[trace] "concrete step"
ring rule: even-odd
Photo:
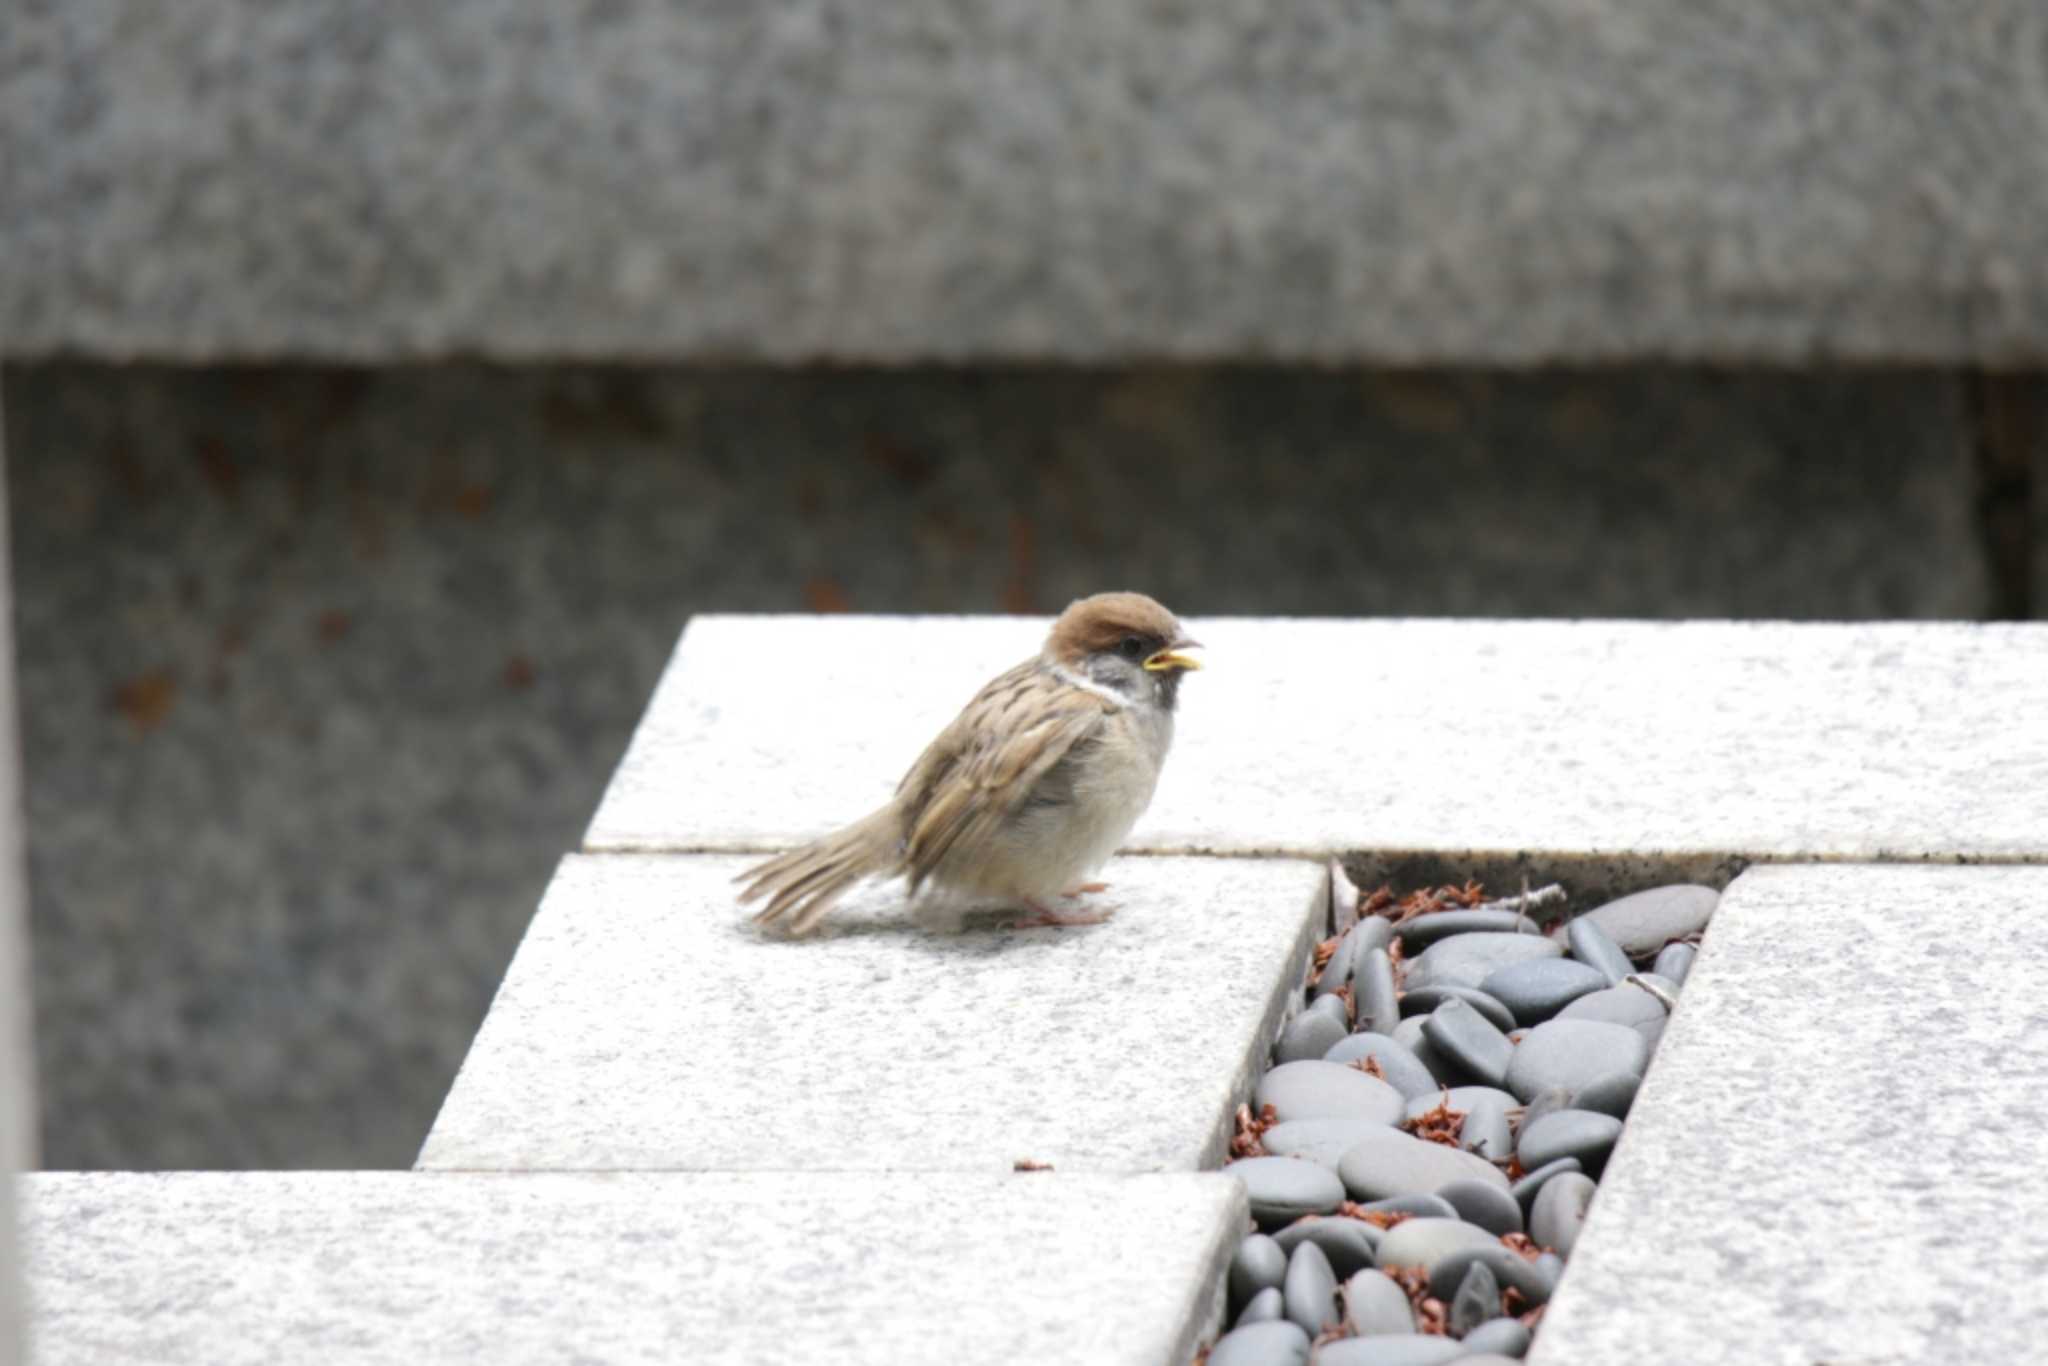
[[[1150,1366],[1187,1359],[1217,1262],[1247,1217],[1238,1183],[1217,1175],[1096,1176],[839,1173],[484,1175],[329,1173],[33,1174],[22,1181],[37,1356],[43,1366],[256,1366],[452,1363],[847,1363],[854,1365],[1071,1362]]]

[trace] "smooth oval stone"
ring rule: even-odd
[[[1303,1240],[1292,1251],[1283,1288],[1284,1312],[1288,1320],[1304,1329],[1313,1338],[1320,1335],[1326,1326],[1338,1323],[1341,1317],[1336,1305],[1337,1279],[1331,1264],[1321,1247],[1311,1240]]]
[[[1483,933],[1458,934],[1437,942],[1409,964],[1405,983],[1410,990],[1443,985],[1479,988],[1488,975],[1506,964],[1534,958],[1562,956],[1564,946],[1546,937],[1533,934]]]
[[[1358,939],[1355,929],[1341,936],[1311,991],[1315,999],[1331,999],[1345,985],[1351,982]]]
[[[1441,1055],[1423,1034],[1422,1026],[1428,1017],[1418,1016],[1403,1020],[1391,1037],[1408,1048],[1424,1066],[1440,1086],[1464,1084],[1461,1071],[1453,1061]]]
[[[1582,1173],[1567,1173],[1550,1180],[1537,1195],[1530,1212],[1529,1233],[1533,1241],[1556,1252],[1561,1256],[1568,1257],[1583,1224],[1596,1188],[1593,1180]]]
[[[1465,1335],[1461,1343],[1468,1354],[1458,1359],[1463,1363],[1471,1364],[1475,1356],[1493,1355],[1512,1361],[1525,1357],[1531,1342],[1531,1331],[1517,1319],[1503,1317],[1486,1322]]]
[[[1275,1058],[1278,1063],[1284,1063],[1322,1058],[1348,1035],[1348,1022],[1341,1019],[1332,1019],[1329,1013],[1319,1010],[1305,1010],[1292,1019],[1281,1035],[1275,1050]],[[1337,1002],[1341,1007],[1342,997],[1330,996],[1321,999]]]
[[[1534,959],[1507,965],[1487,976],[1481,990],[1499,1001],[1511,1012],[1516,1023],[1529,1026],[1547,1020],[1576,999],[1610,986],[1601,970],[1569,959]]]
[[[1465,1180],[1450,1183],[1438,1190],[1437,1197],[1450,1205],[1458,1217],[1497,1236],[1523,1232],[1524,1220],[1522,1207],[1512,1193],[1490,1183]]]
[[[1634,1101],[1642,1079],[1625,1073],[1617,1073],[1596,1079],[1582,1088],[1573,1099],[1572,1107],[1610,1115],[1618,1119],[1625,1118]]]
[[[1573,1001],[1559,1012],[1557,1019],[1579,1019],[1618,1024],[1632,1027],[1648,1021],[1660,1021],[1667,1017],[1667,1009],[1653,993],[1631,984],[1625,984],[1585,995]]]
[[[1467,1113],[1459,1133],[1459,1147],[1492,1163],[1506,1163],[1514,1153],[1509,1114],[1509,1104],[1506,1100],[1484,1099],[1474,1105]]]
[[[1432,1193],[1395,1196],[1369,1202],[1359,1206],[1361,1210],[1371,1213],[1400,1214],[1422,1217],[1452,1219],[1457,1217],[1456,1209],[1441,1197]]]
[[[1497,1168],[1477,1156],[1442,1145],[1421,1140],[1391,1127],[1369,1134],[1339,1159],[1338,1173],[1354,1200],[1369,1201],[1409,1194],[1429,1194],[1454,1181],[1465,1179],[1489,1181],[1506,1188],[1509,1182]]]
[[[1584,1165],[1575,1158],[1563,1158],[1528,1172],[1512,1184],[1509,1191],[1526,1214],[1542,1186],[1551,1179],[1567,1172],[1581,1172]]]
[[[1598,1171],[1622,1130],[1622,1122],[1613,1116],[1580,1109],[1569,1109],[1552,1113],[1532,1125],[1525,1126],[1518,1142],[1517,1154],[1526,1170],[1534,1170],[1564,1157],[1577,1158],[1588,1171]]]
[[[1676,985],[1682,986],[1698,953],[1696,946],[1686,942],[1675,942],[1665,946],[1658,954],[1652,968],[1653,974],[1669,980]]]
[[[1392,1032],[1387,1035],[1403,1046],[1420,1055],[1420,1049],[1423,1044],[1422,1025],[1426,1016],[1403,1017]]]
[[[1424,1036],[1439,1053],[1450,1058],[1470,1073],[1491,1085],[1499,1085],[1504,1079],[1515,1048],[1502,1031],[1489,1022],[1481,1013],[1463,1000],[1451,1000],[1438,1007],[1424,1022]]]
[[[1529,916],[1502,910],[1452,910],[1424,914],[1404,923],[1396,930],[1405,951],[1411,953],[1453,935],[1484,932],[1540,934],[1540,927]]]
[[[1228,1163],[1223,1170],[1244,1182],[1252,1216],[1264,1230],[1274,1229],[1304,1215],[1332,1213],[1346,1197],[1345,1187],[1330,1168],[1300,1158],[1268,1155],[1241,1159]]]
[[[1354,968],[1354,1014],[1357,1027],[1363,1031],[1391,1034],[1400,1019],[1398,1001],[1390,958],[1384,948],[1373,950],[1359,958]]]
[[[1361,1270],[1347,1279],[1344,1285],[1346,1312],[1345,1325],[1351,1335],[1361,1337],[1395,1334],[1412,1334],[1415,1330],[1412,1304],[1404,1291],[1390,1277],[1376,1270]]]
[[[1518,1289],[1533,1305],[1547,1302],[1556,1282],[1545,1277],[1537,1266],[1496,1240],[1485,1244],[1474,1244],[1459,1248],[1442,1258],[1429,1275],[1431,1294],[1446,1301],[1456,1293],[1473,1262],[1484,1261],[1499,1285]]]
[[[1533,1265],[1553,1293],[1564,1269],[1564,1260],[1554,1252],[1546,1252],[1537,1258]]]
[[[1520,1127],[1525,1128],[1547,1114],[1572,1107],[1572,1093],[1560,1087],[1550,1087],[1540,1092],[1526,1103],[1520,1122]]]
[[[1371,1120],[1340,1118],[1285,1121],[1271,1126],[1261,1137],[1261,1142],[1269,1154],[1305,1160],[1334,1171],[1339,1160],[1368,1130],[1387,1127]]]
[[[1235,1329],[1218,1340],[1207,1357],[1207,1366],[1305,1366],[1310,1359],[1311,1337],[1292,1322],[1281,1320],[1256,1323]]]
[[[1406,1106],[1400,1093],[1390,1085],[1355,1068],[1318,1059],[1283,1063],[1267,1072],[1255,1087],[1254,1110],[1272,1104],[1279,1120],[1350,1117],[1391,1124],[1398,1120]]]
[[[1469,1112],[1476,1108],[1489,1104],[1511,1107],[1517,1103],[1516,1098],[1509,1093],[1496,1087],[1480,1085],[1468,1085],[1438,1089],[1411,1099],[1405,1103],[1403,1119],[1413,1120],[1444,1105],[1454,1111]]]
[[[1325,1054],[1323,1060],[1346,1064],[1367,1058],[1376,1060],[1386,1081],[1407,1098],[1436,1090],[1438,1084],[1427,1068],[1411,1050],[1387,1035],[1370,1032],[1349,1034]]]
[[[1376,1265],[1378,1243],[1383,1234],[1379,1228],[1362,1220],[1339,1216],[1303,1219],[1278,1231],[1273,1239],[1289,1255],[1302,1241],[1311,1241],[1321,1248],[1330,1262],[1333,1271],[1340,1279]]]
[[[1642,1022],[1632,1027],[1643,1041],[1647,1053],[1653,1057],[1668,1022],[1667,1018]]]
[[[1556,1018],[1535,1026],[1515,1049],[1505,1078],[1508,1089],[1525,1101],[1554,1086],[1572,1092],[1601,1077],[1615,1073],[1641,1075],[1647,1064],[1650,1050],[1636,1030],[1607,1022]],[[1318,1064],[1290,1064],[1294,1066],[1313,1066]]]
[[[1382,1269],[1394,1266],[1416,1266],[1430,1274],[1443,1257],[1461,1248],[1480,1246],[1500,1247],[1496,1236],[1477,1226],[1456,1218],[1412,1217],[1388,1229],[1380,1244],[1379,1264]]]
[[[1258,1292],[1239,1315],[1233,1327],[1242,1327],[1252,1323],[1275,1321],[1284,1318],[1284,1299],[1282,1291],[1276,1288],[1269,1287]]]
[[[1260,1291],[1267,1288],[1278,1289],[1283,1283],[1288,1262],[1288,1255],[1271,1237],[1255,1233],[1242,1238],[1233,1253],[1227,1275],[1228,1298],[1234,1312],[1240,1310]]]
[[[1317,997],[1310,1002],[1306,1013],[1319,1013],[1344,1024],[1349,1029],[1349,1011],[1342,996],[1327,995]]]
[[[1474,1260],[1467,1269],[1450,1302],[1448,1324],[1450,1335],[1462,1339],[1483,1323],[1503,1315],[1500,1285],[1484,1260]]]
[[[1358,964],[1362,963],[1367,955],[1374,950],[1386,951],[1395,937],[1393,923],[1384,916],[1374,915],[1358,922],[1351,932],[1355,942],[1352,960],[1354,975]]]
[[[1410,989],[1401,995],[1400,1006],[1404,1016],[1431,1013],[1450,999],[1462,1000],[1476,1009],[1500,1030],[1505,1031],[1514,1028],[1515,1021],[1507,1006],[1478,988],[1446,985]]]
[[[1606,933],[1633,959],[1656,954],[1668,942],[1703,932],[1719,900],[1719,893],[1708,887],[1680,884],[1649,889],[1608,903],[1584,914]]]
[[[1601,973],[1609,986],[1617,985],[1635,969],[1628,956],[1607,932],[1596,922],[1583,915],[1569,922],[1566,928],[1567,943],[1572,957]]]
[[[1465,1350],[1460,1342],[1441,1335],[1406,1334],[1354,1338],[1328,1342],[1317,1353],[1315,1366],[1438,1366],[1462,1358]],[[1213,1352],[1208,1366],[1217,1366]]]

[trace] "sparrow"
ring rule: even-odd
[[[1143,593],[1112,592],[1079,599],[1058,617],[1038,654],[992,679],[918,757],[887,804],[852,825],[741,873],[740,904],[768,898],[754,918],[801,936],[812,931],[849,888],[865,878],[904,877],[913,901],[924,890],[1011,905],[1030,914],[1019,926],[1098,924],[1108,912],[1055,909],[1052,899],[1103,890],[1104,884],[1081,882],[1119,847],[1152,798],[1171,741],[1179,686],[1184,673],[1202,666],[1187,650],[1199,648],[1170,611]]]

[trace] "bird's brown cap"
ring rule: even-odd
[[[1164,606],[1142,593],[1112,591],[1080,599],[1068,606],[1055,623],[1047,642],[1047,651],[1056,661],[1072,667],[1089,655],[1110,650],[1131,653],[1151,670],[1200,668],[1200,663],[1182,652],[1199,645],[1187,636],[1177,618]]]

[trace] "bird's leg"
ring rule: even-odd
[[[1078,884],[1059,893],[1063,897],[1069,899],[1076,899],[1087,894],[1099,893],[1106,890],[1110,884],[1102,881],[1092,881]]]
[[[1056,910],[1030,898],[1024,898],[1023,903],[1029,914],[1011,922],[1014,929],[1082,926],[1103,923],[1114,913],[1115,907],[1108,907],[1085,910]]]

